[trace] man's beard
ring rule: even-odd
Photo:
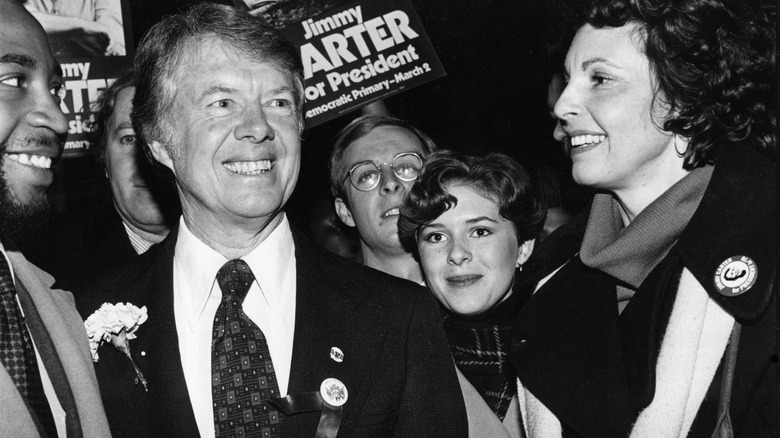
[[[46,188],[40,187],[32,198],[25,203],[20,202],[7,183],[6,173],[1,169],[6,159],[5,152],[8,147],[8,141],[0,144],[0,232],[9,235],[17,241],[21,241],[31,237],[34,238],[44,227],[48,223],[50,207],[46,193]]]
[[[50,209],[50,205],[47,198],[45,191],[42,189],[40,194],[25,204],[19,202],[9,188],[6,179],[5,173],[0,171],[0,231],[9,235],[17,241],[23,241],[30,237],[35,237],[44,227],[48,221]]]

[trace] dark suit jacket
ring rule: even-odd
[[[777,437],[777,366],[775,277],[777,266],[776,242],[777,211],[775,166],[752,149],[724,145],[700,205],[676,244],[644,281],[622,313],[617,313],[616,280],[608,275],[584,265],[578,255],[587,220],[587,211],[559,229],[544,241],[527,265],[527,271],[535,271],[528,281],[537,281],[570,260],[538,290],[521,311],[515,324],[511,358],[525,387],[556,415],[562,424],[564,436],[605,437],[626,437],[639,413],[655,396],[655,369],[661,343],[670,316],[682,270],[688,269],[716,302],[742,325],[730,411],[736,437]],[[754,286],[741,296],[726,297],[717,292],[714,281],[715,270],[724,259],[738,255],[748,256],[755,261],[758,271]],[[689,437],[710,437],[715,424],[722,371],[722,362],[689,433]]]
[[[295,330],[289,394],[318,391],[323,380],[332,376],[344,383],[349,393],[338,436],[458,437],[467,434],[465,409],[453,364],[441,325],[438,307],[432,296],[414,284],[356,264],[325,252],[294,232],[297,269],[297,294]],[[104,402],[114,436],[199,436],[181,366],[173,308],[173,259],[177,232],[173,230],[164,242],[152,248],[116,276],[104,283],[99,295],[116,297],[111,302],[122,301],[148,307],[149,320],[138,330],[138,339],[131,341],[133,356],[148,380],[149,393],[132,383],[134,374],[129,362],[110,345],[103,345],[96,368]],[[320,416],[319,411],[289,416],[284,423],[283,436],[310,437],[315,435]],[[339,363],[330,359],[330,349],[335,346],[344,352],[344,361]]]
[[[46,237],[36,241],[30,241],[21,246],[23,251],[31,261],[56,278],[56,286],[73,292],[77,301],[77,305],[81,311],[81,293],[85,287],[92,286],[111,272],[137,257],[136,253],[113,204],[110,200],[87,210],[63,213],[54,217],[50,226],[46,231]]]

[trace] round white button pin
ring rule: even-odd
[[[328,378],[322,382],[320,390],[321,395],[325,402],[333,406],[339,407],[345,404],[348,398],[348,392],[346,387],[340,380],[333,378]]]
[[[746,292],[755,284],[758,272],[755,262],[750,258],[746,256],[733,256],[723,261],[718,267],[714,276],[714,282],[716,287],[721,294],[728,297],[738,296]]]

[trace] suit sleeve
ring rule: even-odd
[[[395,432],[396,437],[466,437],[468,433],[467,416],[453,361],[443,329],[437,303],[431,295],[426,293],[417,293],[407,333],[406,366],[406,381]]]

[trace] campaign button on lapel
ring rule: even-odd
[[[338,407],[344,405],[348,398],[348,392],[346,387],[340,380],[333,378],[328,378],[322,382],[320,390],[321,395],[325,402],[333,406]]]
[[[746,256],[733,256],[723,261],[716,270],[714,277],[714,283],[719,293],[724,296],[729,297],[733,297],[738,296],[746,292],[755,284],[758,274],[755,262],[750,258]]]
[[[339,363],[343,362],[344,358],[344,355],[342,351],[337,347],[332,347],[330,351],[330,358],[334,361]]]

